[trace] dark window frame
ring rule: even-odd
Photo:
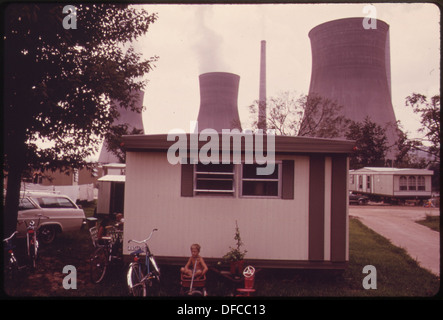
[[[283,160],[278,160],[279,164],[281,162],[281,191],[279,199],[293,200],[295,196],[295,184],[294,180],[295,168],[295,161],[292,159],[287,159]],[[222,195],[214,193],[212,194],[205,194],[195,195],[194,188],[196,182],[194,178],[195,176],[195,164],[189,161],[181,164],[181,186],[180,197],[203,197],[211,196],[222,197]],[[240,169],[238,164],[234,164],[234,187],[235,192],[224,196],[227,198],[249,198],[241,196],[238,190],[240,187],[238,180],[240,176]],[[251,196],[250,198],[261,198],[263,197]]]
[[[273,162],[275,164],[275,168],[277,168],[277,178],[264,175],[260,176],[256,175],[255,177],[245,177],[245,166],[249,165],[254,167],[254,171],[257,167],[257,164],[252,164],[242,163],[240,168],[239,177],[239,198],[266,198],[281,199],[282,197],[283,172],[281,160],[277,160]],[[277,195],[261,194],[245,194],[245,183],[251,184],[255,182],[258,184],[255,186],[263,186],[263,190],[267,189],[266,185],[271,185],[277,184]]]

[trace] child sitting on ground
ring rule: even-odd
[[[192,277],[194,268],[195,268],[195,272],[194,277],[195,278],[203,277],[206,273],[208,270],[208,268],[203,258],[199,255],[200,251],[201,248],[199,244],[195,244],[191,245],[191,253],[193,255],[189,258],[187,264],[183,267],[181,268],[181,272],[183,276],[188,277]]]

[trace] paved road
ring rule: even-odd
[[[424,218],[428,215],[440,215],[439,209],[433,208],[432,209],[420,207],[392,206],[365,206],[349,205],[349,215],[357,217],[367,226],[379,234],[390,240],[393,244],[406,250],[410,256],[418,261],[422,267],[430,271],[440,277],[440,233],[432,230],[415,222]]]

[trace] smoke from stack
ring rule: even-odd
[[[196,11],[195,19],[197,27],[194,39],[193,48],[198,56],[199,70],[200,74],[215,71],[222,71],[227,69],[227,66],[222,54],[223,37],[212,29],[207,24],[206,19],[211,17],[212,11],[212,6],[199,6]]]

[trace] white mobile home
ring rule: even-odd
[[[186,163],[171,164],[167,156],[167,151],[176,141],[168,141],[167,135],[136,135],[123,137],[126,154],[125,212],[124,243],[131,239],[144,240],[154,227],[159,230],[151,240],[151,247],[158,258],[165,263],[183,264],[190,254],[189,247],[193,242],[202,245],[202,254],[209,263],[218,262],[234,243],[235,222],[237,221],[247,253],[246,260],[256,266],[326,268],[344,268],[348,260],[348,204],[347,200],[348,156],[354,144],[350,141],[293,137],[275,136],[275,169],[270,176],[256,176],[256,164],[245,163],[248,152],[243,143],[239,151],[231,146],[230,153],[231,162],[227,164],[193,164],[189,161],[193,154],[204,147],[203,142],[198,141],[198,150],[193,150],[190,143],[192,134],[186,134]],[[232,159],[237,152],[241,152],[241,163],[235,163]],[[124,254],[130,254],[125,244]]]
[[[400,199],[427,199],[431,197],[432,191],[431,181],[433,173],[433,170],[406,168],[393,168],[371,167],[366,167],[356,170],[351,170],[349,176],[349,190],[374,196],[379,196]]]
[[[97,215],[106,215],[120,213],[124,213],[124,200],[125,178],[125,164],[117,163],[111,164],[103,165],[103,169],[104,175],[97,180],[98,193],[97,202]]]

